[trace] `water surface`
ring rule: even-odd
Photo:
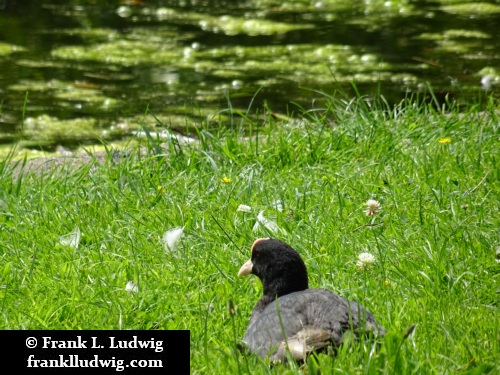
[[[255,114],[270,110],[281,113],[292,113],[299,105],[305,108],[321,107],[324,97],[340,90],[354,96],[353,83],[362,95],[370,96],[380,92],[393,104],[410,94],[424,92],[430,84],[434,92],[463,100],[499,93],[500,87],[500,1],[480,2],[444,1],[296,1],[248,0],[244,1],[188,0],[170,1],[146,0],[101,1],[93,0],[1,0],[0,5],[0,142],[8,146],[20,135],[22,147],[49,151],[61,146],[71,149],[79,145],[126,139],[139,129],[146,110],[153,112],[164,124],[188,134],[193,127],[227,124],[224,113],[228,106]],[[23,104],[27,96],[26,119],[21,130]],[[155,120],[149,116],[144,122],[153,129]]]

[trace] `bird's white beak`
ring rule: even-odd
[[[249,275],[252,271],[253,264],[250,258],[240,269],[238,273],[238,277],[239,275],[240,277]]]

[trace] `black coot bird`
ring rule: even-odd
[[[264,358],[268,356],[273,362],[285,359],[287,347],[295,360],[303,360],[312,351],[318,352],[332,344],[334,348],[340,346],[346,333],[351,332],[356,336],[362,335],[380,337],[385,335],[385,329],[377,323],[374,317],[366,308],[355,302],[347,300],[328,290],[322,289],[309,289],[306,266],[297,251],[280,240],[265,238],[256,240],[252,246],[252,257],[239,269],[238,276],[255,275],[263,282],[263,295],[254,307],[243,341],[250,351]]]

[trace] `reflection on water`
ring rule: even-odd
[[[424,91],[429,81],[435,92],[452,94],[459,98],[471,98],[482,92],[498,92],[500,88],[500,6],[496,2],[466,3],[430,1],[395,1],[347,2],[339,0],[297,1],[248,0],[244,1],[196,1],[126,0],[105,2],[89,0],[0,0],[0,94],[2,102],[0,139],[2,143],[11,143],[20,127],[23,102],[28,91],[27,115],[30,123],[23,131],[23,146],[50,149],[60,144],[70,145],[123,138],[138,130],[139,119],[148,108],[169,125],[178,128],[197,126],[227,107],[228,95],[234,109],[261,108],[264,102],[275,112],[288,112],[291,102],[307,107],[322,100],[321,92],[331,94],[340,88],[351,94],[352,82],[364,96],[380,92],[391,102],[397,102],[407,94]]]

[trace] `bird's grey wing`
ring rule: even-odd
[[[303,296],[301,292],[297,292],[282,297],[278,299],[278,309],[275,301],[271,302],[262,312],[253,316],[246,331],[243,341],[247,344],[251,351],[257,354],[263,358],[275,352],[284,338],[291,337],[298,333],[307,323],[307,318],[304,314],[303,304],[307,303],[308,296]]]
[[[273,359],[278,360],[284,356],[284,349],[288,346],[293,356],[298,360],[301,353],[308,354],[311,350],[316,350],[332,342],[337,346],[341,344],[346,332],[352,330],[356,335],[370,332],[382,336],[386,332],[376,322],[372,314],[356,302],[349,301],[328,290],[318,289],[309,289],[304,291],[289,294],[278,299],[278,309],[275,301],[271,302],[260,314],[253,316],[243,339],[248,345],[251,351],[263,357],[273,353]],[[330,339],[325,340],[326,331]]]
[[[368,309],[357,303],[343,298],[328,290],[320,289],[315,289],[313,293],[306,293],[309,295],[308,302],[304,309],[308,310],[305,314],[310,325],[324,329],[331,333],[331,338],[335,345],[340,345],[346,332],[351,330],[356,336],[373,334],[376,336],[383,336],[386,332],[376,321],[373,315]]]

